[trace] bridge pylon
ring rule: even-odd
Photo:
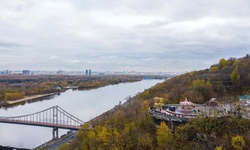
[[[59,137],[58,131],[58,127],[53,127],[52,134],[53,138],[51,139],[58,139]]]
[[[60,129],[79,130],[81,126],[82,124],[83,126],[84,122],[74,116],[61,108],[58,106],[54,106],[44,110],[34,113],[26,115],[21,116],[5,117],[1,117],[0,115],[0,123],[9,123],[13,124],[30,125],[37,126],[48,127],[52,128],[52,133],[53,139],[55,139],[59,137],[58,133],[59,131],[59,127]]]

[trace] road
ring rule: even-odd
[[[66,134],[61,136],[61,138],[52,140],[48,142],[47,142],[40,146],[34,149],[35,150],[41,149],[50,150],[56,150],[62,145],[66,143],[70,143],[75,137],[76,139],[77,133],[77,131],[70,131],[66,136]],[[44,148],[45,147],[47,148]]]

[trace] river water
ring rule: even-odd
[[[118,101],[125,102],[127,97],[136,95],[139,92],[141,92],[150,87],[164,80],[142,80],[142,81],[131,83],[124,83],[116,85],[112,85],[96,89],[85,91],[78,91],[68,90],[60,95],[48,100],[39,101],[32,103],[25,102],[25,105],[21,105],[14,107],[6,109],[0,109],[0,116],[17,116],[29,114],[37,112],[57,105],[66,111],[85,122],[95,117],[112,108],[120,102]],[[52,139],[52,128],[23,125],[19,125],[0,123],[0,145],[17,147],[28,148],[34,148]],[[69,130],[59,129],[59,136],[64,134]]]

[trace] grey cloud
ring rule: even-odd
[[[24,46],[16,43],[2,42],[0,42],[0,47],[8,47],[6,48],[11,47],[22,47]],[[1,50],[1,49],[0,48],[0,50]]]
[[[1,2],[0,11],[0,68],[19,69],[28,68],[36,70],[79,70],[87,68],[92,68],[95,70],[117,70],[122,69],[150,71],[192,70],[196,68],[201,69],[217,62],[220,58],[241,57],[249,53],[250,41],[250,28],[249,24],[250,12],[249,8],[250,4],[247,0],[231,1],[203,1],[197,0],[187,1],[183,0],[169,1],[163,0],[155,1],[147,0],[143,1],[125,0],[118,1],[112,0],[108,2],[102,1],[80,0],[63,0],[59,1],[49,0],[40,1],[24,0],[18,1],[5,1]],[[15,65],[17,61],[20,65]]]

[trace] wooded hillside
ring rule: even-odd
[[[237,59],[235,58],[230,58],[226,61],[224,58],[220,60],[218,64],[213,65],[208,69],[199,71],[195,71],[175,77],[162,83],[155,86],[147,90],[141,95],[143,99],[153,99],[154,96],[163,97],[166,102],[171,103],[178,103],[183,100],[187,97],[191,101],[197,103],[204,103],[214,97],[220,100],[228,100],[233,98],[238,95],[244,95],[250,93],[250,56],[246,55],[245,57]]]
[[[146,90],[137,96],[129,99],[125,105],[117,106],[114,111],[108,113],[104,113],[100,118],[92,122],[94,130],[80,130],[77,139],[69,145],[64,145],[59,149],[94,150],[100,149],[107,150],[152,150],[156,149],[163,150],[189,150],[193,149],[198,150],[222,150],[226,149],[229,150],[234,149],[241,150],[250,148],[250,120],[238,118],[234,116],[218,118],[200,118],[194,121],[178,127],[175,131],[171,132],[165,123],[161,123],[157,128],[153,122],[151,117],[148,113],[148,109],[154,102],[154,97],[162,97],[166,103],[178,103],[188,97],[189,100],[196,103],[203,103],[215,96],[219,101],[236,99],[239,94],[249,94],[250,80],[250,58],[248,54],[247,56],[239,59],[231,58],[227,60],[221,59],[218,64],[213,65],[208,69],[199,71],[195,71],[175,77]]]

